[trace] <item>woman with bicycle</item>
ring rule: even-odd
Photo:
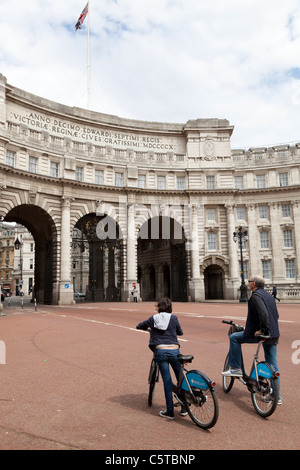
[[[172,390],[172,380],[169,366],[171,365],[176,377],[179,382],[180,366],[178,359],[179,350],[180,346],[177,337],[183,335],[182,329],[177,317],[172,314],[172,302],[168,297],[164,297],[157,302],[156,306],[157,314],[153,315],[146,320],[138,324],[136,328],[144,330],[150,329],[150,337],[149,346],[152,351],[155,351],[156,360],[163,380],[166,403],[166,410],[160,411],[159,416],[174,420],[174,408]],[[184,407],[182,407],[180,415],[185,416],[187,413]]]

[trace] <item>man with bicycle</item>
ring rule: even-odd
[[[270,336],[272,337],[263,343],[266,362],[270,363],[279,372],[277,360],[277,347],[279,336],[278,317],[279,317],[275,300],[268,292],[264,290],[264,279],[258,275],[250,276],[249,282],[249,286],[252,292],[251,296],[248,303],[248,314],[244,331],[234,333],[230,335],[230,340],[229,359],[228,361],[229,369],[221,374],[230,377],[242,377],[241,362],[241,344],[246,343],[258,343],[257,335],[261,334]],[[280,392],[280,380],[278,377],[279,393],[279,397],[278,404],[282,404]]]

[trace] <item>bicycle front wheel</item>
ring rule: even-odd
[[[235,379],[232,377],[222,376],[222,383],[224,392],[227,393],[231,391]],[[226,357],[224,365],[223,370],[224,371],[228,370],[229,366],[228,367],[229,354],[229,352]]]
[[[201,388],[192,387],[194,398],[190,396],[185,398],[185,404],[188,414],[195,424],[203,429],[208,429],[214,426],[218,420],[219,412],[219,408],[217,396],[215,390],[209,388],[209,387],[205,390],[199,389]]]
[[[152,406],[153,399],[155,386],[156,382],[158,382],[159,373],[159,369],[157,364],[154,357],[153,357],[150,367],[148,382],[149,383],[148,402],[148,406]]]
[[[259,387],[252,390],[251,393],[251,397],[253,405],[256,411],[260,416],[264,418],[268,417],[272,415],[276,409],[278,403],[279,393],[279,386],[277,378],[266,378],[259,376]]]

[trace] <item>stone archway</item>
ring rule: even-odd
[[[172,300],[181,301],[187,300],[187,268],[185,244],[186,242],[182,226],[177,221],[172,218],[164,216],[156,216],[146,221],[141,227],[138,237],[138,263],[141,274],[142,272],[141,297],[145,300],[156,300],[168,293]]]
[[[72,276],[73,280],[73,284],[78,285],[78,274],[80,279],[79,284],[86,296],[86,300],[91,301],[121,301],[122,272],[121,268],[122,252],[122,247],[119,236],[119,226],[110,216],[99,216],[92,213],[84,216],[76,223],[74,228],[78,231],[76,235],[72,240],[73,251],[77,252],[77,258],[73,257]],[[79,271],[77,268],[77,263],[79,266]]]
[[[56,304],[58,301],[58,286],[59,272],[56,268],[57,265],[54,260],[57,259],[58,252],[57,245],[57,234],[54,222],[48,213],[39,207],[32,204],[22,204],[10,210],[3,219],[8,222],[16,222],[26,227],[31,233],[35,242],[35,263],[34,286],[32,295],[38,302],[42,302],[46,304]]]

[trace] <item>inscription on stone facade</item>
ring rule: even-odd
[[[153,150],[151,151],[173,152],[177,150],[175,142],[163,137],[130,133],[116,132],[97,127],[82,125],[65,120],[58,119],[52,116],[47,116],[36,112],[11,110],[8,114],[8,119],[10,122],[25,125],[32,129],[48,133],[55,136],[68,137],[77,140],[106,145],[123,148],[132,148],[144,151]]]

